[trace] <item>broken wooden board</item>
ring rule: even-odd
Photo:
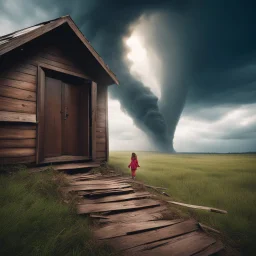
[[[105,219],[104,218],[100,218],[99,222],[102,224],[117,223],[135,223],[145,221],[149,221],[162,220],[163,218],[163,217],[162,213],[154,213],[148,214],[150,213],[139,214],[136,218],[123,218],[120,220],[118,220],[113,217]]]
[[[136,233],[138,232],[151,230],[172,225],[182,221],[183,220],[179,219],[177,220],[165,220],[142,222],[135,223],[115,224],[111,224],[99,229],[93,233],[99,239],[105,239],[123,236]]]
[[[124,250],[135,247],[141,245],[150,243],[166,239],[171,238],[191,232],[192,232],[198,229],[198,226],[195,220],[186,220],[188,221],[183,221],[174,225],[151,231],[149,231],[137,234],[122,237],[114,238],[109,240],[109,244],[112,245],[115,249],[120,250]]]
[[[82,177],[78,178],[75,178],[75,177],[71,179],[67,179],[71,182],[75,182],[84,181],[88,181],[101,180],[97,178],[99,178],[99,176],[89,176],[85,177],[81,178]]]
[[[136,222],[147,221],[161,219],[162,217],[162,212],[163,212],[167,210],[166,206],[155,206],[157,207],[148,208],[140,210],[129,212],[107,215],[108,219],[100,219],[100,223],[119,222],[119,223]]]
[[[110,186],[108,185],[115,186],[124,185],[131,186],[130,184],[126,183],[110,182],[104,182],[106,181],[100,182],[96,180],[87,181],[89,180],[85,181],[74,181],[70,182],[70,186],[78,186],[83,185],[85,186],[90,185],[88,186],[92,185],[97,186],[95,185],[102,186]]]
[[[151,195],[147,192],[135,192],[137,193],[132,193],[124,195],[108,196],[101,198],[92,200],[88,199],[83,200],[84,204],[92,204],[101,203],[114,202],[125,201],[133,199],[139,199],[148,197]]]
[[[126,185],[131,186],[130,184],[126,183],[122,183],[113,181],[97,180],[92,180],[80,181],[80,180],[78,181],[77,180],[70,182],[71,187],[72,186],[83,185],[116,185],[114,186],[122,185]]]
[[[112,217],[112,216],[116,218],[116,219],[120,219],[124,217],[124,214],[126,218],[136,217],[143,213],[157,213],[162,212],[168,209],[165,204],[160,206],[157,206],[149,208],[143,209],[135,209],[135,210],[131,212],[119,213],[115,213],[108,215],[108,217]]]
[[[194,234],[188,237],[178,241],[172,243],[172,242],[150,250],[144,251],[140,253],[136,253],[135,255],[142,256],[156,256],[154,255],[163,256],[170,256],[168,255],[177,256],[189,256],[201,251],[205,249],[216,242],[216,240],[202,232],[193,232]]]
[[[198,223],[199,226],[204,230],[210,231],[213,232],[220,234],[220,231],[219,231],[208,226],[201,223]]]
[[[54,169],[59,171],[80,169],[89,168],[95,168],[101,166],[97,163],[93,163],[87,162],[89,163],[77,163],[63,164],[54,166]]]
[[[86,197],[99,196],[104,196],[118,194],[125,194],[129,193],[134,192],[133,188],[131,187],[127,187],[129,188],[116,189],[102,190],[86,191],[78,191],[78,195]]]
[[[113,185],[109,184],[111,185],[74,185],[67,188],[67,190],[72,191],[86,191],[103,190],[116,189],[132,187],[130,185],[126,184]]]
[[[214,254],[224,249],[224,246],[222,242],[221,241],[217,241],[217,242],[211,245],[202,251],[195,254],[192,256],[206,256]]]
[[[169,243],[173,243],[178,241],[189,237],[194,235],[195,234],[193,233],[198,231],[194,231],[189,233],[188,233],[184,235],[179,235],[179,236],[154,242],[141,245],[140,246],[136,246],[124,251],[124,255],[136,255],[136,253],[144,251],[153,249],[157,247],[165,245]]]
[[[94,178],[97,179],[98,177],[102,177],[101,176],[100,174],[96,174],[82,173],[78,173],[80,174],[66,175],[65,176],[66,178],[70,180],[79,179],[86,179],[86,178],[90,179]]]
[[[144,208],[151,207],[155,206],[160,205],[160,202],[155,200],[147,199],[143,199],[141,200],[134,200],[125,202],[111,203],[93,204],[87,205],[89,204],[83,205],[79,205],[77,206],[77,210],[78,214],[82,214],[100,212],[113,211],[130,210]]]
[[[194,205],[182,203],[173,201],[168,201],[169,203],[178,205],[190,208],[199,209],[206,210],[212,212],[220,213],[225,214],[227,214],[227,211],[218,209],[216,208],[207,207],[203,206]]]
[[[91,168],[95,168],[101,166],[97,163],[93,162],[87,162],[85,163],[72,163],[66,164],[48,165],[39,167],[29,168],[28,169],[29,172],[41,172],[46,170],[50,168],[53,168],[54,170],[61,171],[73,170],[82,169]]]

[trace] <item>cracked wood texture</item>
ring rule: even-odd
[[[101,225],[95,228],[94,234],[99,243],[106,243],[124,255],[129,255],[147,256],[160,255],[188,256],[192,255],[203,256],[211,255],[222,250],[224,247],[222,243],[209,235],[201,229],[197,221],[193,219],[184,220],[182,219],[173,219],[164,216],[171,216],[170,211],[167,207],[167,203],[152,199],[145,199],[144,196],[150,196],[147,191],[136,192],[132,187],[129,188],[121,187],[126,179],[118,177],[110,177],[98,174],[78,174],[73,177],[68,176],[71,183],[78,183],[77,187],[92,188],[91,186],[95,186],[96,190],[86,191],[78,191],[78,194],[84,198],[77,206],[78,214],[91,214],[90,217],[98,220]],[[119,184],[119,189],[108,189],[111,186]],[[114,193],[118,190],[118,196]],[[72,184],[72,188],[76,187]]]

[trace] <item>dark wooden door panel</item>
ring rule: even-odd
[[[45,90],[45,119],[44,124],[45,122],[44,132],[45,130],[44,137],[44,157],[51,157],[60,156],[62,152],[61,153],[62,145],[62,140],[61,136],[62,132],[61,107],[62,104],[61,99],[61,89],[62,85],[61,81],[53,78],[46,77]]]
[[[62,103],[64,108],[64,112],[63,133],[63,143],[62,154],[67,155],[79,155],[79,115],[80,91],[80,87],[79,86],[63,83],[62,87],[64,92],[64,99]]]

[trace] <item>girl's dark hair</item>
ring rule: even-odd
[[[131,157],[133,158],[137,158],[137,155],[134,153],[132,153]]]

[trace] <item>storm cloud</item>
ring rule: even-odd
[[[22,19],[25,26],[63,15],[70,14],[81,30],[115,73],[120,81],[120,87],[110,86],[110,93],[113,98],[120,101],[122,110],[132,118],[137,127],[144,131],[159,151],[173,151],[173,138],[175,142],[177,126],[188,126],[198,135],[195,139],[205,138],[212,134],[211,139],[223,141],[250,138],[255,141],[255,132],[256,123],[254,119],[246,124],[231,131],[223,124],[226,116],[234,110],[242,107],[251,109],[250,115],[256,112],[255,104],[256,100],[256,37],[255,31],[256,18],[254,12],[256,5],[255,1],[209,0],[187,1],[154,0],[142,1],[125,0],[121,1],[111,0],[71,1],[65,0],[47,1],[0,1],[1,19],[5,21],[8,28],[8,19],[20,24]],[[161,63],[158,73],[160,84],[161,96],[159,99],[144,83],[140,82],[131,75],[124,59],[126,50],[123,41],[123,37],[129,37],[142,16],[143,22],[141,32],[148,51],[154,52]],[[247,118],[247,112],[242,112],[237,113],[236,120],[242,120]],[[201,131],[199,123],[203,126],[206,119],[209,123],[207,130]],[[256,150],[256,144],[247,143],[249,150]],[[182,135],[181,130],[177,133],[177,137]],[[190,132],[188,136],[194,136]],[[225,151],[229,147],[225,145]],[[207,150],[211,151],[208,145]]]

